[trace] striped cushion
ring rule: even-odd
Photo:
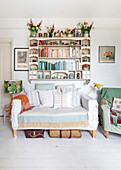
[[[54,96],[54,107],[55,109],[59,108],[70,107],[72,108],[72,106],[73,108],[71,99],[72,93],[70,92],[66,93],[60,92],[55,91]]]
[[[72,106],[75,107],[77,107],[81,105],[80,101],[81,89],[82,88],[69,88],[63,87],[65,88],[61,89],[64,93],[69,92],[73,93],[72,94],[71,98],[72,102]]]
[[[27,94],[27,96],[29,100],[31,106],[39,106],[40,104],[39,94],[37,90],[31,90],[33,91],[29,91]]]

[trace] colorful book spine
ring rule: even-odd
[[[39,57],[41,57],[41,47],[39,50]]]
[[[41,61],[41,70],[44,70],[44,61]]]
[[[59,70],[61,70],[61,62],[60,60],[58,66],[59,64]]]
[[[48,53],[49,53],[48,47],[47,46],[46,51],[47,56],[45,57],[48,57]]]
[[[56,64],[56,70],[58,70],[58,61]]]
[[[63,61],[63,70],[66,70],[66,61]]]
[[[39,70],[41,70],[41,61],[39,64]]]
[[[68,70],[68,62],[66,62],[66,70]]]
[[[47,48],[45,47],[44,53],[44,57],[47,57],[47,50],[46,52]]]
[[[75,58],[75,54],[74,56],[75,52],[75,49],[72,49],[72,58]]]
[[[72,51],[73,51],[72,47],[70,47],[70,58],[72,58]]]

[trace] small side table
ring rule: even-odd
[[[8,111],[9,113],[10,108],[10,104],[6,104],[4,107],[4,123],[5,125],[5,120],[7,113]]]

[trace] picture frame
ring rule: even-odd
[[[99,46],[99,63],[115,63],[115,46]]]
[[[29,53],[29,48],[14,48],[14,71],[28,71],[29,69],[28,65]]]

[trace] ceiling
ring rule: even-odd
[[[121,7],[121,0],[0,0],[0,18],[120,18],[121,16],[120,5]]]

